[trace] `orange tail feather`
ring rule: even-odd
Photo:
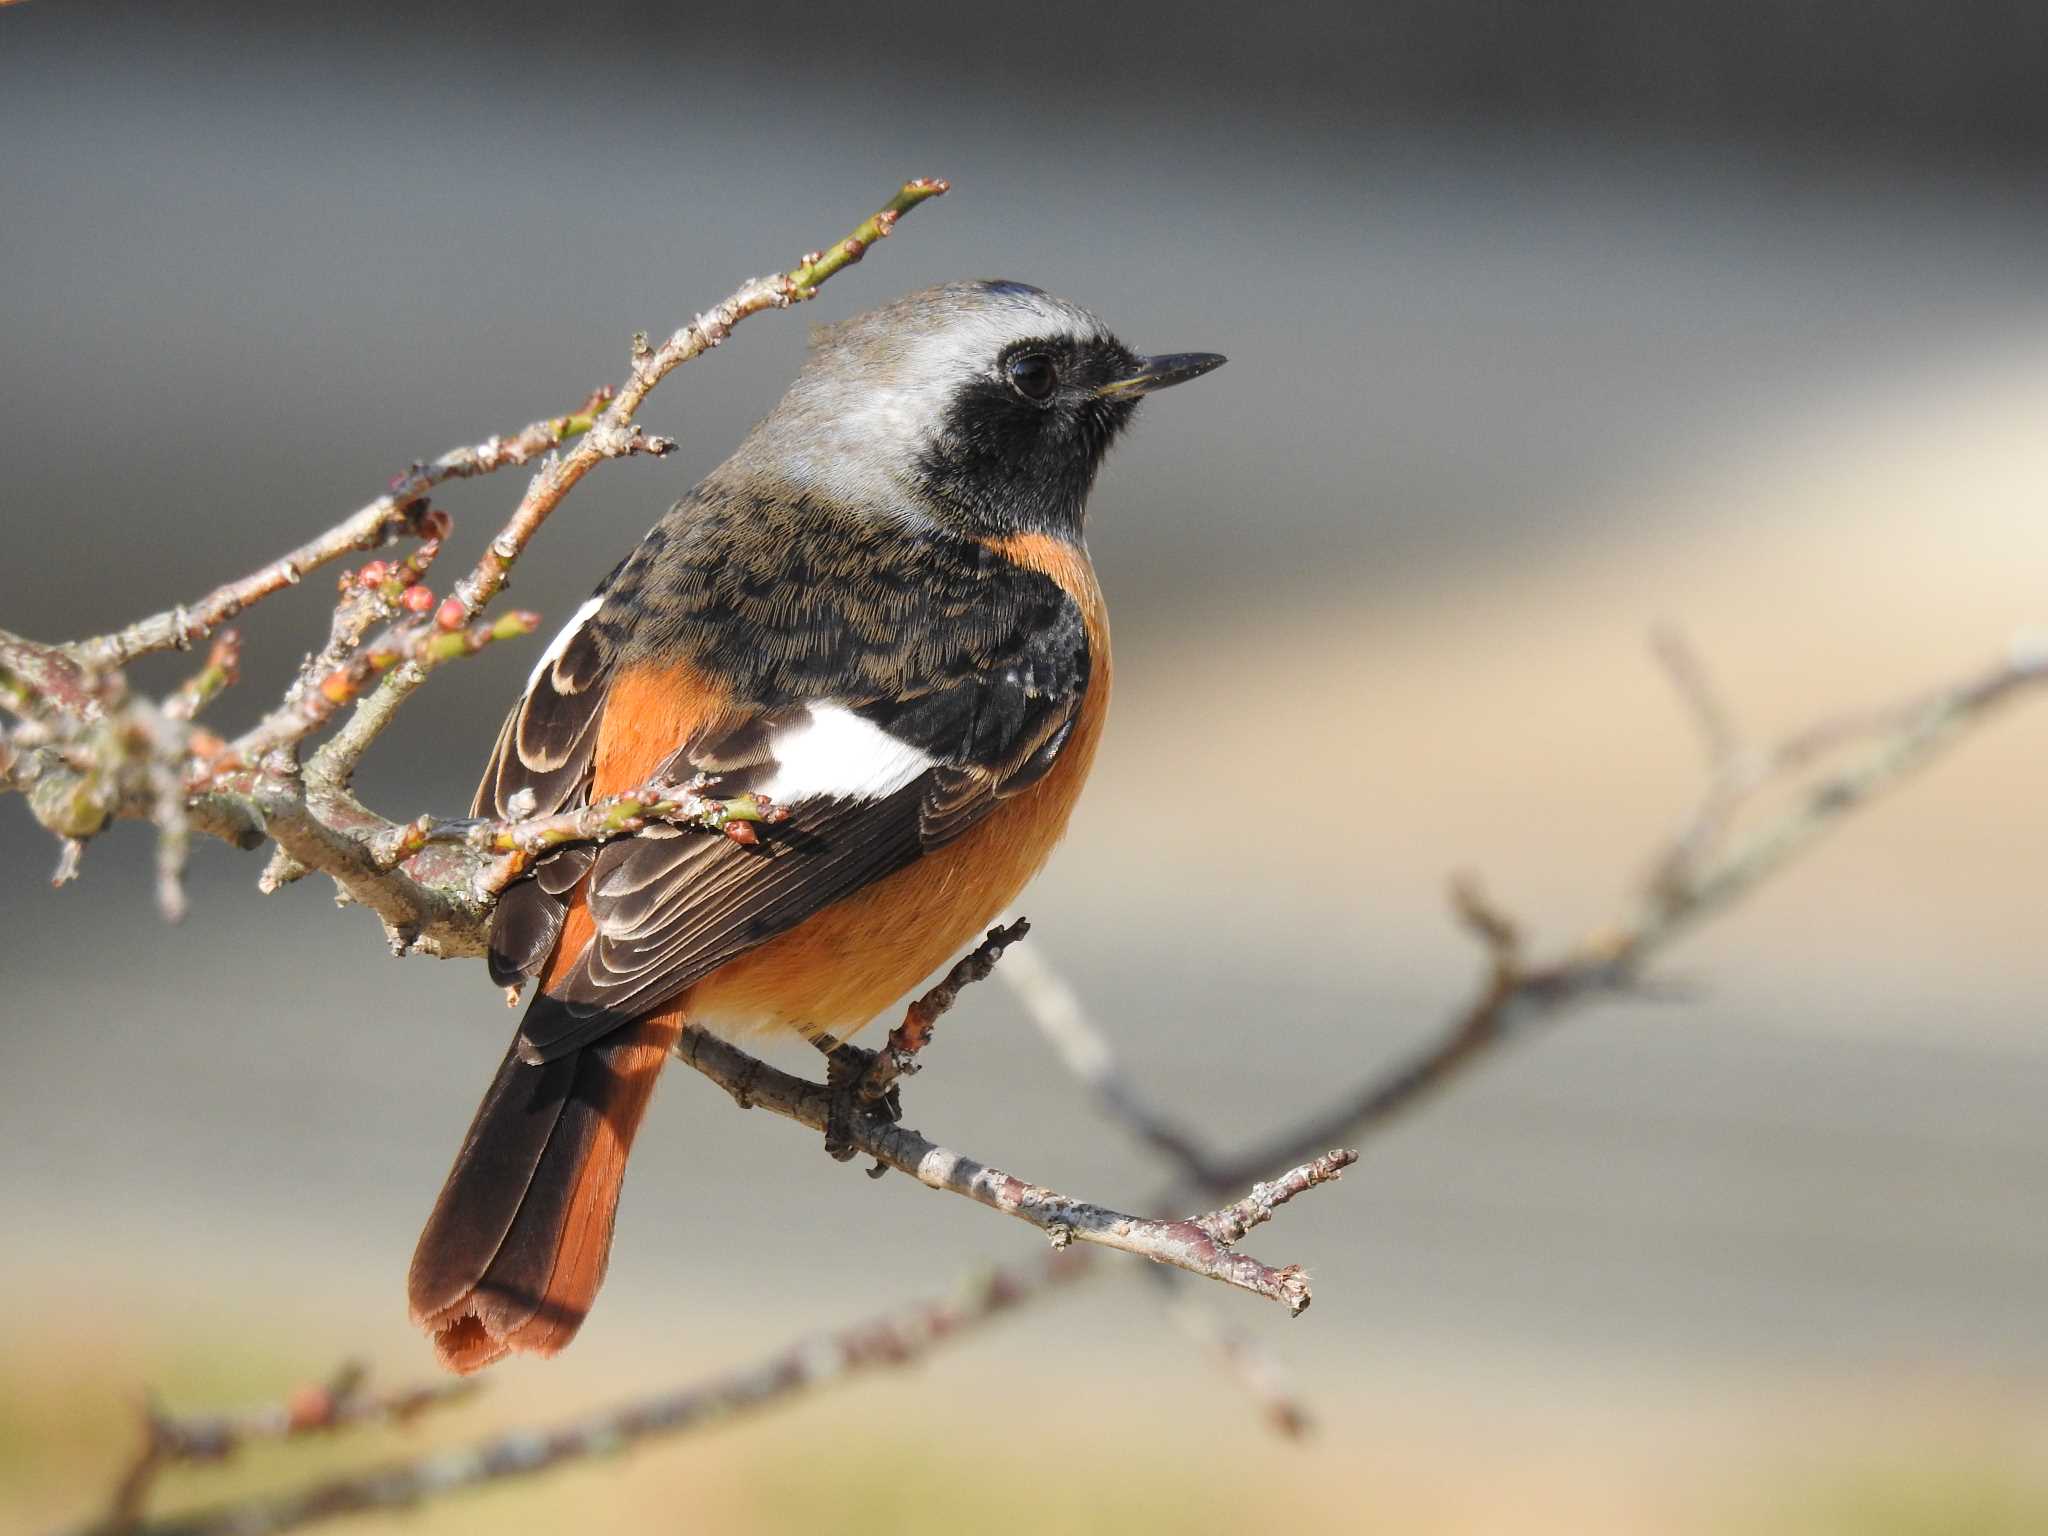
[[[631,1022],[581,1051],[543,1065],[528,1065],[510,1050],[471,1127],[417,1248],[408,1279],[412,1319],[431,1333],[440,1362],[459,1373],[473,1372],[514,1351],[553,1355],[573,1339],[603,1282],[627,1156],[657,1076],[683,1026],[680,1008]]]

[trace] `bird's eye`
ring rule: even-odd
[[[1006,365],[1011,386],[1026,399],[1036,403],[1042,403],[1050,398],[1058,384],[1058,372],[1052,358],[1042,353],[1027,353],[1014,358]]]

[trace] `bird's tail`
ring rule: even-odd
[[[471,1373],[516,1350],[552,1356],[573,1339],[603,1282],[626,1159],[655,1080],[683,1026],[679,1009],[634,1021],[587,1047],[537,1066],[522,1061],[515,1042],[490,1085],[419,1242],[409,1273],[410,1314],[431,1335],[440,1361],[454,1372]]]

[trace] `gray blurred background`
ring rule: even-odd
[[[777,398],[812,324],[953,275],[1021,277],[1095,307],[1134,345],[1227,352],[1230,369],[1152,406],[1097,492],[1091,541],[1116,613],[1119,694],[1110,742],[1068,848],[1022,905],[1152,1091],[1232,1140],[1256,1138],[1424,1036],[1475,983],[1476,958],[1445,916],[1446,875],[1469,868],[1550,944],[1611,917],[1701,780],[1694,739],[1643,645],[1653,622],[1684,624],[1758,731],[1904,695],[1978,665],[2047,611],[2047,14],[2035,4],[1458,4],[1339,7],[176,7],[31,1],[0,14],[0,624],[54,640],[198,595],[369,499],[407,462],[565,408],[622,371],[626,346],[843,231],[907,174],[948,175],[957,189],[799,314],[763,317],[664,386],[643,418],[682,454],[607,467],[577,492],[520,569],[516,601],[557,616]],[[443,1513],[433,1528],[823,1530],[1182,1530],[2015,1531],[2048,1528],[2048,957],[2041,942],[2048,705],[2023,706],[1675,957],[1684,1000],[1603,1009],[1504,1059],[1368,1148],[1361,1169],[1263,1234],[1255,1251],[1312,1266],[1319,1303],[1301,1322],[1222,1291],[1207,1299],[1261,1336],[1323,1421],[1307,1445],[1282,1445],[1122,1271],[892,1382]],[[19,806],[0,804],[0,1527],[82,1516],[127,1445],[142,1384],[188,1407],[256,1398],[359,1352],[396,1378],[431,1366],[402,1309],[410,1244],[511,1024],[477,967],[384,962],[375,926],[308,885],[260,899],[255,857],[202,848],[182,929],[153,915],[143,829],[117,828],[61,893],[45,886],[54,851]],[[507,1366],[443,1438],[697,1376],[1033,1249],[1031,1233],[893,1178],[876,1184],[678,1071],[641,1137],[605,1300],[569,1356]],[[1090,1111],[1000,989],[970,994],[910,1096],[916,1124],[1004,1167],[1107,1201],[1142,1199],[1158,1171]],[[459,807],[531,651],[509,646],[440,679],[371,758],[363,792],[394,816]],[[246,680],[219,718],[249,719],[321,626],[312,593],[251,615]],[[974,1452],[993,1435],[1062,1465],[1065,1499],[989,1487]],[[469,553],[519,492],[516,471],[444,495]],[[170,1488],[186,1501],[289,1477],[275,1461]],[[1247,787],[1310,810],[1245,816]]]

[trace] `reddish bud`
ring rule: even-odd
[[[753,847],[759,845],[759,837],[752,823],[744,821],[731,821],[726,823],[722,829],[727,838],[743,846]]]
[[[320,694],[331,703],[338,705],[345,703],[355,694],[355,688],[345,671],[338,670],[329,674],[320,684]]]
[[[386,580],[389,574],[389,568],[383,560],[374,560],[362,567],[357,576],[358,583],[366,589],[379,585]]]
[[[310,1385],[297,1388],[287,1398],[287,1421],[293,1431],[301,1431],[325,1426],[331,1422],[335,1406],[332,1394],[325,1387]]]
[[[424,614],[434,606],[435,599],[430,589],[422,585],[412,585],[405,589],[401,598],[402,606],[408,611],[415,614]]]
[[[454,631],[462,628],[466,620],[466,614],[464,606],[457,598],[449,597],[442,602],[436,612],[434,621],[439,628],[448,631]]]

